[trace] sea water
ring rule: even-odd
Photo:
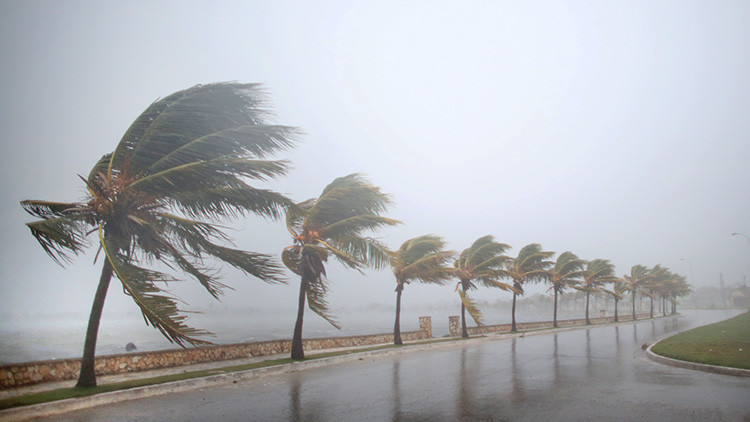
[[[34,316],[0,315],[0,364],[4,364],[56,359],[79,358],[82,353],[88,316],[82,314],[52,315],[39,314]],[[216,344],[227,344],[291,338],[296,316],[294,312],[281,313],[270,310],[234,310],[230,312],[215,312],[191,315],[188,321],[189,326],[208,330],[215,335],[202,338]],[[130,315],[109,315],[105,314],[100,323],[96,354],[101,355],[125,353],[127,343],[133,343],[139,352],[179,348],[176,344],[170,343],[158,330],[146,325],[140,314]],[[303,337],[308,338],[388,333],[393,331],[395,308],[380,306],[336,311],[332,312],[341,326],[340,330],[309,310],[305,313]],[[419,330],[419,316],[431,316],[433,336],[438,338],[448,335],[448,316],[460,314],[460,306],[442,306],[402,310],[401,321],[401,332]],[[501,324],[510,322],[511,316],[508,309],[487,308],[483,309],[485,324]],[[516,316],[519,322],[551,320],[552,315],[533,314],[519,309]],[[469,327],[475,325],[467,313]]]

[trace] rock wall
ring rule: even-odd
[[[95,361],[95,371],[97,375],[106,375],[217,361],[286,353],[291,352],[291,340],[275,340],[249,343],[242,343],[150,352],[138,352],[97,357]],[[6,365],[0,366],[0,390],[44,382],[77,379],[80,369],[80,359],[66,359]],[[393,343],[393,333],[381,334],[341,337],[303,339],[304,350],[314,350]],[[401,332],[401,336],[405,342],[432,338],[431,317],[419,317],[420,331]]]

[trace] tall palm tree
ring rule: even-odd
[[[558,327],[557,319],[558,301],[558,294],[562,294],[567,287],[577,286],[583,273],[583,269],[585,265],[585,261],[581,260],[573,252],[567,251],[561,254],[557,259],[554,265],[549,271],[549,282],[554,293],[554,313],[553,326]]]
[[[555,254],[550,251],[543,251],[541,245],[536,243],[532,243],[522,248],[519,252],[517,257],[507,261],[505,267],[504,274],[513,280],[514,292],[512,306],[512,319],[511,332],[517,332],[515,313],[516,309],[517,296],[524,294],[523,285],[531,281],[544,281],[549,279],[550,275],[548,269],[556,263],[546,260]]]
[[[663,286],[672,276],[672,274],[669,269],[660,265],[657,265],[649,270],[650,279],[643,286],[646,293],[650,300],[650,318],[654,318],[654,303],[653,305],[654,298],[659,296],[659,293]]]
[[[456,288],[461,299],[462,338],[468,338],[465,314],[467,310],[478,326],[482,324],[482,316],[474,301],[468,295],[469,290],[478,289],[475,280],[489,287],[495,287],[510,291],[514,291],[511,286],[498,280],[504,276],[503,267],[509,258],[503,254],[511,247],[495,241],[493,236],[488,235],[478,239],[468,248],[461,252],[454,264],[455,272],[454,276],[460,280]]]
[[[637,319],[636,308],[636,297],[638,289],[640,286],[646,283],[652,278],[648,268],[642,265],[634,265],[631,269],[630,274],[626,274],[623,278],[626,283],[628,283],[628,289],[631,293],[632,297],[632,317],[634,321]]]
[[[615,304],[614,309],[614,322],[619,322],[618,311],[618,302],[622,299],[625,292],[629,290],[629,285],[624,279],[618,278],[613,284],[612,290],[601,289],[605,292],[613,296]]]
[[[668,304],[671,304],[671,314],[676,313],[676,301],[677,297],[689,293],[690,289],[685,277],[681,275],[666,271],[666,274],[663,276],[660,284],[656,286],[656,290],[661,299],[662,312],[663,316],[667,316],[667,308]]]
[[[591,324],[589,316],[589,308],[590,294],[598,290],[607,283],[615,282],[617,278],[615,275],[615,267],[609,260],[603,259],[595,259],[595,260],[588,262],[584,271],[582,283],[580,290],[581,290],[586,292],[586,311],[585,313],[587,326]]]
[[[677,313],[677,298],[680,297],[685,296],[691,293],[691,288],[687,281],[686,277],[681,275],[675,275],[673,281],[670,285],[669,292],[668,292],[672,306],[671,307],[671,314],[673,315]]]
[[[455,251],[444,251],[445,243],[441,237],[434,235],[424,235],[405,241],[399,249],[390,253],[390,266],[395,276],[397,285],[396,290],[396,314],[394,328],[394,344],[398,345],[402,344],[400,325],[401,295],[405,285],[413,281],[425,283],[445,284],[447,280],[453,276],[453,268],[446,266],[449,261],[455,258]]]
[[[294,128],[267,124],[264,96],[258,84],[217,83],[196,86],[173,94],[152,104],[134,121],[113,152],[102,156],[84,180],[89,196],[82,202],[55,202],[28,200],[20,203],[26,211],[42,219],[26,224],[45,251],[61,265],[85,248],[87,235],[96,233],[99,249],[103,254],[103,265],[89,320],[77,387],[95,386],[94,358],[99,322],[110,281],[113,275],[121,282],[124,292],[134,300],[146,322],[156,328],[171,342],[196,345],[209,343],[196,337],[210,333],[185,325],[185,315],[180,315],[175,299],[164,293],[160,283],[173,279],[170,275],[136,265],[141,262],[159,261],[194,278],[213,296],[218,298],[224,287],[213,270],[204,265],[205,258],[214,257],[267,282],[284,282],[282,268],[269,256],[230,248],[214,243],[230,240],[214,223],[223,218],[252,213],[276,219],[291,202],[279,194],[247,185],[247,179],[263,180],[286,174],[288,162],[266,160],[268,155],[293,146],[296,132]]]
[[[288,268],[301,277],[298,304],[298,312],[292,342],[291,355],[292,359],[304,359],[302,340],[303,319],[306,299],[310,309],[339,329],[339,324],[331,317],[325,295],[328,290],[325,265],[329,257],[333,256],[348,268],[361,270],[367,267],[382,268],[390,264],[386,247],[378,241],[364,236],[365,232],[401,223],[381,215],[391,203],[391,198],[360,175],[353,174],[336,179],[326,186],[320,196],[300,203],[287,211],[287,227],[294,240],[294,244],[284,249],[281,259]]]

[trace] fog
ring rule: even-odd
[[[133,120],[154,100],[199,83],[222,81],[261,82],[267,90],[277,123],[299,127],[305,132],[300,146],[277,157],[292,160],[295,169],[286,177],[265,185],[300,201],[315,196],[334,178],[359,171],[393,197],[395,205],[389,214],[405,224],[377,233],[393,249],[409,238],[431,232],[445,237],[451,249],[461,250],[488,233],[517,250],[534,241],[557,253],[570,250],[585,259],[610,258],[621,275],[637,264],[666,266],[697,286],[717,286],[720,272],[728,286],[742,282],[750,272],[750,240],[730,233],[750,233],[750,48],[750,3],[740,1],[584,2],[373,2],[351,1],[220,2],[160,1],[153,2],[1,1],[0,6],[0,141],[2,145],[0,292],[1,325],[13,326],[30,317],[54,326],[55,315],[76,315],[82,335],[100,269],[94,262],[94,248],[63,269],[47,257],[23,224],[33,220],[18,205],[24,199],[72,201],[85,196],[80,179],[102,155],[112,150]],[[280,313],[292,325],[299,280],[273,287],[226,268],[223,281],[234,287],[218,303],[189,280],[169,285],[189,309]],[[393,307],[395,282],[389,270],[360,274],[329,264],[331,307],[343,313],[371,305]],[[291,241],[282,223],[250,218],[230,223],[238,247],[277,255]],[[453,286],[407,286],[403,307],[459,306]],[[140,322],[138,310],[113,282],[105,307],[104,319],[122,314]],[[511,298],[505,291],[481,289],[473,296],[488,303]],[[545,286],[531,286],[529,294],[546,292]]]

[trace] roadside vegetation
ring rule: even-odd
[[[662,340],[651,349],[655,353],[667,357],[691,362],[744,369],[750,369],[750,311],[731,319],[717,323],[693,329]]]

